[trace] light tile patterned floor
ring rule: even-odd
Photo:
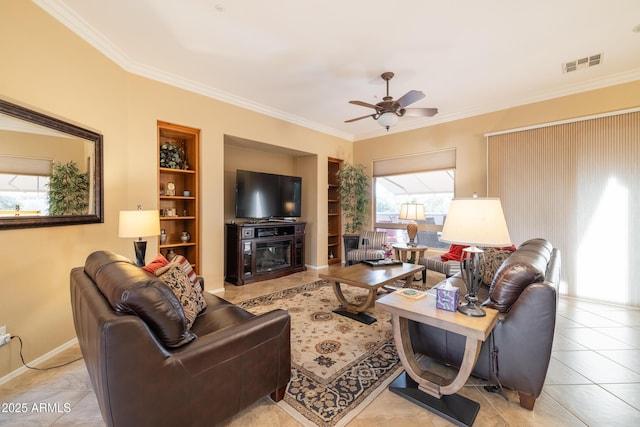
[[[517,393],[507,393],[508,401],[499,395],[488,393],[472,381],[462,389],[462,394],[481,403],[481,408],[474,426],[640,426],[640,309],[603,304],[561,297],[558,311],[557,328],[551,362],[544,389],[532,412],[519,407]],[[24,403],[28,411],[20,415],[0,412],[0,425],[31,425],[36,426],[63,425],[104,426],[83,362],[77,362],[65,367],[48,371],[30,371],[0,386],[0,403]],[[349,424],[348,427],[405,426],[446,426],[448,422],[386,390]],[[230,427],[263,426],[298,426],[297,422],[266,397],[225,424]],[[317,278],[317,272],[311,270],[283,278],[239,287],[228,285],[224,297],[233,302],[309,282]],[[45,365],[53,365],[78,357],[80,353],[76,345],[48,361]],[[430,281],[440,280],[437,274],[429,272]]]

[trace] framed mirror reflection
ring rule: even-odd
[[[103,138],[101,134],[10,102],[0,99],[0,229],[41,227],[97,223],[103,223]]]

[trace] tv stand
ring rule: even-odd
[[[226,264],[225,281],[236,285],[240,285],[280,277],[297,272],[306,270],[304,263],[304,252],[305,230],[306,222],[292,222],[284,220],[271,220],[267,222],[249,222],[242,224],[231,223],[226,225]]]

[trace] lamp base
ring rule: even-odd
[[[485,310],[480,307],[476,306],[475,303],[470,302],[466,305],[459,305],[458,307],[458,311],[465,315],[472,317],[482,317],[486,316],[486,314]]]
[[[407,224],[407,232],[409,239],[408,246],[414,247],[418,245],[415,241],[416,236],[418,231],[418,226],[416,222],[414,221],[409,221]]]
[[[145,265],[145,257],[146,251],[147,241],[137,240],[139,241],[134,241],[134,245],[136,260],[136,265],[141,267]]]

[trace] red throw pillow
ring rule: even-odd
[[[148,264],[141,268],[154,276],[156,271],[157,270],[162,267],[167,265],[169,262],[165,257],[163,254],[159,253],[154,260],[153,260]]]
[[[459,262],[462,255],[462,252],[464,248],[468,247],[468,246],[453,244],[450,247],[449,251],[446,253],[441,255],[441,260],[445,262],[448,261],[454,260]]]

